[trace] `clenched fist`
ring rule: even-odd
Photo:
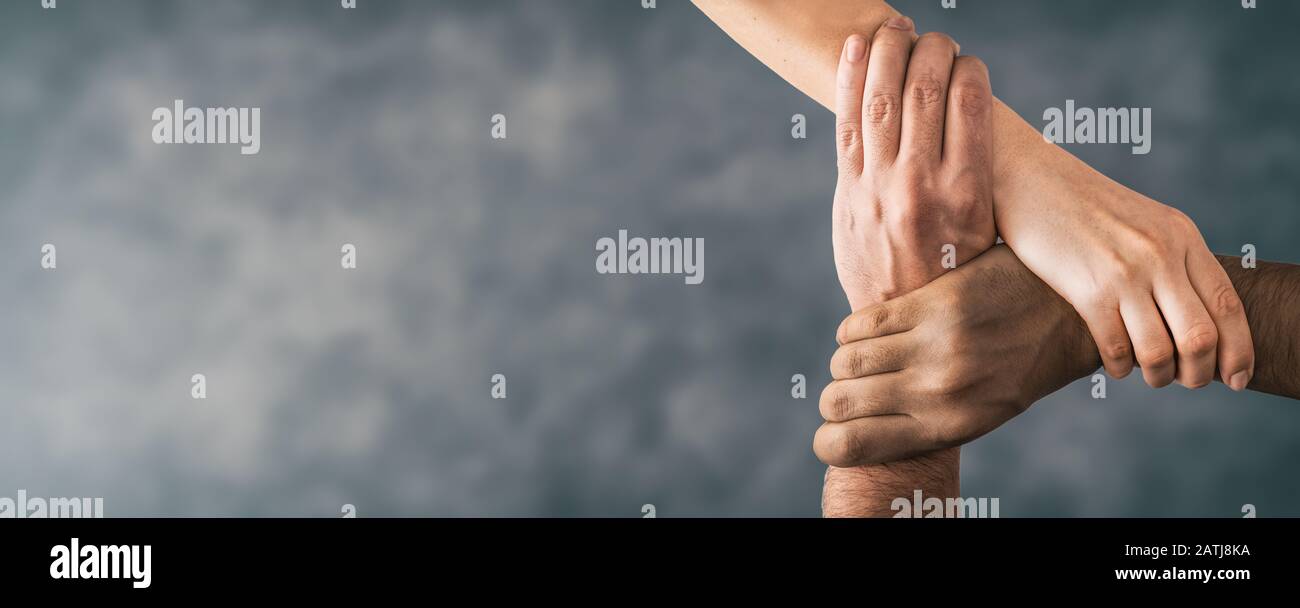
[[[840,467],[888,462],[967,443],[996,428],[1043,397],[1099,368],[1101,359],[1083,321],[1068,304],[1026,268],[1006,246],[998,246],[956,270],[903,297],[856,311],[841,324],[837,337],[841,345],[831,360],[833,381],[821,394],[820,410],[827,422],[827,433],[840,438],[824,447],[823,459]]]

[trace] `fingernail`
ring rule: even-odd
[[[1242,371],[1233,375],[1230,380],[1229,385],[1233,390],[1238,391],[1244,390],[1250,381],[1251,375],[1249,371]]]
[[[865,54],[865,39],[861,36],[855,34],[848,39],[846,47],[846,54],[849,61],[855,63],[862,60]]]
[[[894,29],[909,31],[913,29],[913,21],[909,18],[905,16],[898,16],[889,20],[886,25]]]

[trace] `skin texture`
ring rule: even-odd
[[[1096,370],[1101,360],[1083,322],[1073,308],[1036,277],[1005,246],[1000,246],[908,295],[854,312],[839,327],[837,338],[841,345],[832,359],[833,382],[823,391],[819,404],[822,416],[849,438],[839,443],[846,448],[828,455],[837,465],[850,466],[892,461],[971,442],[1021,413],[1037,400]],[[1217,259],[1241,295],[1257,343],[1258,364],[1249,389],[1300,399],[1300,310],[1293,304],[1300,300],[1300,266],[1262,262],[1254,269],[1242,269],[1239,258],[1225,257]]]
[[[1300,301],[1300,265],[1259,261],[1256,268],[1243,268],[1239,257],[1219,256],[1218,260],[1238,291],[1256,343],[1259,360],[1248,389],[1300,400],[1300,309],[1295,304]]]
[[[1190,387],[1205,386],[1218,369],[1236,391],[1244,389],[1255,364],[1251,335],[1229,281],[1213,258],[1192,221],[1185,214],[1122,186],[1053,144],[999,100],[993,112],[996,217],[998,232],[1030,269],[1079,310],[1100,347],[1107,373],[1124,378],[1138,361],[1149,384],[1158,388],[1176,380]],[[833,73],[842,40],[854,32],[870,32],[898,12],[880,0],[696,0],[695,4],[755,57],[813,99],[832,109],[835,92]]]
[[[833,242],[839,278],[853,309],[895,297],[925,284],[946,270],[941,264],[945,245],[951,245],[958,264],[989,248],[996,240],[992,211],[991,138],[991,91],[986,67],[975,57],[956,57],[956,44],[943,34],[926,34],[913,45],[911,21],[905,20],[879,30],[871,41],[857,35],[846,42],[846,55],[852,44],[870,57],[842,62],[837,77],[841,86],[837,104],[838,180],[833,209]]]
[[[1121,186],[1053,144],[1001,102],[994,101],[992,134],[993,212],[998,232],[1029,269],[1082,314],[1098,346],[1108,373],[1120,378],[1138,363],[1148,384],[1162,386],[1175,379],[1188,386],[1203,386],[1218,372],[1236,390],[1244,389],[1254,374],[1254,346],[1239,300],[1221,267],[1215,264],[1193,223],[1184,214]],[[880,0],[693,0],[696,6],[744,48],[787,81],[829,109],[834,107],[837,91],[835,75],[844,40],[851,34],[873,32],[897,11]],[[956,488],[956,458],[938,464],[900,462],[879,469],[828,469],[823,505],[826,515],[888,514],[888,502],[874,504],[882,498],[905,495],[918,488],[944,496],[937,486]]]
[[[1125,188],[1043,138],[1039,132],[999,101],[994,106],[994,207],[999,234],[1031,270],[1080,311],[1097,341],[1108,373],[1124,377],[1139,362],[1147,383],[1160,388],[1176,379],[1190,387],[1203,386],[1212,379],[1217,366],[1234,389],[1243,390],[1253,370],[1253,347],[1248,327],[1227,277],[1213,259],[1194,224],[1185,214]],[[853,32],[871,32],[898,12],[881,0],[693,0],[697,6],[743,47],[801,91],[831,109],[835,100],[834,73],[841,42]]]
[[[913,23],[900,16],[879,29],[871,40],[857,34],[846,39],[837,76],[836,133],[839,175],[833,209],[832,232],[838,275],[853,308],[875,304],[920,287],[945,272],[945,253],[950,265],[963,263],[992,246],[996,239],[992,210],[992,94],[986,67],[974,57],[958,57],[955,42],[940,34],[927,34],[914,41]],[[918,456],[905,464],[932,472],[923,481],[946,496],[959,494],[957,448]],[[869,449],[857,443],[849,425],[825,424],[815,436],[813,449],[823,461],[835,466],[838,455]],[[883,416],[874,421],[903,431],[916,426],[908,416]],[[901,494],[860,496],[853,504],[886,505]],[[823,501],[824,514],[838,515],[834,501]],[[828,487],[835,490],[834,477],[828,475]],[[897,465],[878,474],[897,471]]]
[[[1000,245],[909,295],[855,312],[840,325],[837,338],[842,345],[832,357],[832,382],[822,393],[819,406],[827,426],[850,438],[841,442],[845,449],[825,456],[835,465],[850,466],[888,462],[967,443],[985,434],[1027,409],[1034,402],[1098,368],[1101,360],[1085,326],[1073,309],[1022,264],[1007,247]]]

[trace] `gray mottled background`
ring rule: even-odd
[[[834,178],[832,117],[751,59],[684,0],[643,11],[638,0],[428,2],[369,0],[346,12],[333,0],[60,0],[58,10],[41,11],[38,0],[4,0],[0,8],[0,495],[104,496],[108,515],[338,515],[341,503],[356,503],[361,515],[639,516],[642,503],[654,503],[660,516],[816,516],[822,469],[809,449],[835,325],[847,311],[832,265],[828,218]],[[1155,147],[1149,156],[1131,156],[1126,146],[1073,146],[1074,152],[1124,183],[1191,213],[1221,253],[1254,242],[1263,258],[1300,261],[1297,213],[1299,5],[1275,0],[1245,12],[1236,0],[1068,1],[960,0],[957,10],[940,10],[938,0],[898,1],[926,29],[946,30],[990,64],[996,93],[1036,124],[1047,105],[1153,106]],[[1243,503],[1254,503],[1262,516],[1300,514],[1300,403],[1223,389],[1150,391],[1135,374],[1095,402],[1084,382],[1068,387],[964,452],[965,494],[1000,497],[1003,516],[1238,516]],[[687,287],[679,277],[600,276],[594,272],[594,242],[622,228],[637,234],[705,237],[707,274],[703,286]],[[262,154],[244,158],[234,146],[157,146],[150,141],[151,111],[178,98],[203,106],[261,106]],[[359,245],[359,271],[339,270],[339,246]],[[809,400],[790,399],[790,375],[809,375]],[[207,373],[209,399],[190,400],[190,375]],[[40,246],[58,245],[59,269],[39,270]],[[489,117],[508,115],[509,140],[491,141]],[[493,373],[508,375],[509,399],[488,398]],[[794,112],[810,117],[808,140],[789,137]]]

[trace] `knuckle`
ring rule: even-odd
[[[1139,283],[1145,274],[1145,270],[1143,266],[1144,262],[1134,261],[1121,261],[1115,265],[1112,272],[1121,285],[1129,285]],[[1136,247],[1141,251],[1147,252],[1142,255],[1147,258],[1154,257],[1155,253],[1148,252],[1145,242],[1137,242]]]
[[[1209,323],[1200,323],[1187,330],[1183,343],[1180,348],[1195,357],[1202,357],[1216,353],[1218,336],[1216,327]]]
[[[1100,353],[1104,359],[1120,362],[1125,361],[1131,358],[1131,353],[1129,345],[1127,341],[1114,340],[1099,348]]]
[[[916,216],[922,213],[923,202],[933,198],[931,193],[936,191],[933,182],[933,178],[922,169],[912,165],[908,165],[901,170],[898,177],[898,182],[893,186],[897,189],[892,193],[898,195],[892,200],[904,202],[899,207],[900,215]]]
[[[977,383],[979,376],[979,366],[965,357],[959,357],[947,366],[943,379],[946,395],[956,395],[962,393],[968,388]]]
[[[1240,314],[1243,307],[1242,302],[1238,294],[1231,284],[1224,283],[1218,286],[1213,294],[1211,305],[1215,314],[1222,317],[1235,316]]]
[[[1172,256],[1168,256],[1170,249],[1169,245],[1161,235],[1150,232],[1145,232],[1137,239],[1136,244],[1139,250],[1142,254],[1142,259],[1140,264],[1147,264],[1158,261],[1172,259]],[[1129,264],[1131,272],[1141,271],[1139,264]]]
[[[837,422],[847,420],[852,410],[852,401],[849,395],[839,387],[838,383],[832,382],[823,391],[819,403],[819,412],[826,421]]]
[[[942,106],[944,89],[943,84],[929,71],[916,75],[909,89],[909,96],[917,109],[926,110]]]
[[[890,313],[887,307],[883,305],[876,305],[854,313],[843,321],[837,333],[837,338],[841,347],[851,343],[879,336],[890,319]]]
[[[938,448],[942,449],[957,446],[965,443],[970,434],[968,429],[973,423],[969,414],[956,413],[952,415],[943,417],[932,425],[929,430],[930,441]]]
[[[984,86],[971,80],[962,80],[954,85],[950,94],[952,103],[961,115],[973,117],[982,116],[991,105],[990,95]]]
[[[1163,368],[1171,365],[1174,361],[1175,353],[1173,347],[1167,344],[1160,344],[1152,346],[1145,346],[1138,350],[1137,355],[1139,361],[1144,368],[1153,369]]]
[[[848,373],[850,377],[858,377],[867,364],[867,356],[863,348],[854,347],[849,350],[846,360],[846,368],[844,371]]]
[[[978,226],[982,218],[989,216],[989,197],[981,192],[981,188],[977,185],[966,182],[952,185],[946,189],[948,194],[945,198],[945,207],[955,221],[954,226]]]
[[[857,377],[858,371],[864,364],[862,351],[856,345],[850,344],[836,350],[831,360],[831,374],[834,379],[845,379]]]
[[[949,368],[944,368],[931,372],[922,385],[926,394],[932,397],[940,397],[950,395],[955,392],[960,381],[956,374]]]
[[[935,394],[947,396],[956,393],[959,389],[961,383],[961,379],[958,373],[951,368],[947,368],[942,371],[935,374],[933,388]]]
[[[1165,253],[1169,248],[1166,242],[1171,233],[1164,222],[1158,221],[1151,226],[1118,226],[1119,238],[1127,243],[1123,249],[1114,252],[1112,264],[1131,274],[1166,260]]]
[[[859,319],[859,325],[858,329],[860,334],[865,334],[869,336],[877,336],[889,321],[890,315],[888,309],[883,306],[878,306],[867,310]]]
[[[906,57],[912,45],[911,37],[911,33],[887,27],[879,27],[873,36],[872,47],[883,47],[887,49],[889,54],[898,53]]]
[[[1220,363],[1218,370],[1226,383],[1236,371],[1253,370],[1255,366],[1255,359],[1253,350],[1249,348],[1245,348],[1226,353],[1220,357]]]
[[[982,328],[972,325],[971,320],[963,317],[967,312],[960,309],[960,304],[949,307],[956,322],[950,325],[947,330],[948,356],[953,358],[950,365],[967,365],[961,362],[968,361],[965,357],[974,349],[979,348],[980,344],[985,338]],[[968,372],[972,370],[963,368]],[[974,365],[969,366],[973,369]]]
[[[836,126],[836,134],[837,148],[842,155],[855,149],[862,144],[862,133],[860,125],[855,122],[846,120],[839,120]]]
[[[873,125],[878,127],[889,123],[898,117],[900,103],[898,94],[887,91],[876,91],[871,94],[866,106],[865,117]]]
[[[835,127],[836,157],[842,170],[852,170],[858,167],[859,161],[859,152],[862,148],[862,126],[852,122],[838,122]]]
[[[1178,209],[1171,207],[1166,207],[1169,217],[1167,221],[1173,225],[1185,231],[1199,233],[1199,229],[1189,215]]]
[[[814,440],[814,452],[823,463],[833,466],[850,466],[856,458],[858,452],[857,441],[850,430],[842,424],[823,424],[816,433]]]
[[[925,213],[915,205],[902,205],[897,209],[893,210],[887,218],[887,230],[893,237],[902,239],[906,242],[912,244],[919,244],[919,239],[923,236],[925,221]],[[906,200],[916,200],[913,196]]]

